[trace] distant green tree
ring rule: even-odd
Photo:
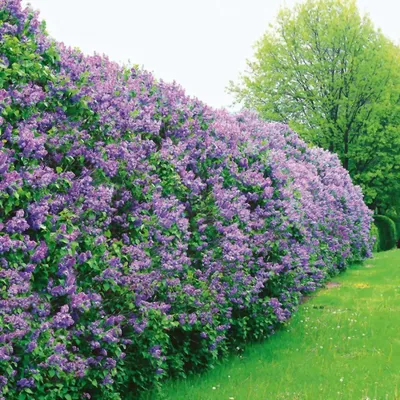
[[[229,89],[235,96],[237,102],[256,110],[264,119],[286,122],[310,143],[336,152],[356,183],[362,185],[367,203],[373,208],[379,208],[381,212],[390,207],[400,198],[400,49],[374,27],[369,17],[360,15],[354,0],[308,0],[292,8],[282,8],[275,22],[257,43],[254,59],[248,62],[249,69],[241,78],[238,84],[230,83]]]

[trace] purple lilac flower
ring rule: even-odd
[[[68,313],[69,309],[68,305],[64,305],[63,307],[62,305],[60,312],[55,315],[53,319],[53,327],[56,328],[67,328],[73,325],[74,321],[70,314]]]
[[[29,225],[24,217],[24,211],[19,209],[16,213],[15,217],[14,217],[6,223],[6,231],[10,233],[22,233],[28,229],[29,229]]]
[[[8,381],[9,380],[5,377],[1,375],[0,376],[0,388],[5,386],[6,384],[7,386]]]
[[[20,389],[27,388],[31,388],[35,386],[35,383],[33,378],[23,378],[17,381],[17,385]]]

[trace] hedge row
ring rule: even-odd
[[[379,252],[381,251],[380,246],[380,237],[379,230],[375,223],[374,222],[371,226],[371,236],[374,240],[374,244],[372,250],[374,252]]]
[[[396,216],[390,216],[390,218],[394,221],[396,229],[396,235],[397,233],[396,239],[399,240],[400,240],[400,218]]]
[[[378,238],[376,243],[374,247],[374,251],[383,251],[390,250],[396,247],[398,238],[396,228],[395,222],[390,218],[386,216],[380,215],[374,215],[374,222],[379,232]]]
[[[135,69],[127,70],[101,56],[87,56],[48,39],[37,18],[17,0],[0,0],[0,297],[0,390],[6,399],[129,399],[168,376],[180,376],[210,366],[238,342],[267,337],[294,312],[302,294],[322,285],[328,276],[371,254],[370,226],[372,219],[359,188],[354,186],[336,156],[322,150],[308,147],[285,125],[264,123],[248,112],[235,115],[213,110],[197,100],[186,97],[180,86],[156,82],[150,74]]]

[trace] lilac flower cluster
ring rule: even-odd
[[[156,81],[148,72],[124,68],[100,55],[88,56],[49,39],[32,11],[21,7],[20,0],[0,0],[0,68],[6,79],[0,79],[0,307],[0,391],[13,399],[25,393],[33,398],[74,398],[117,399],[147,388],[165,377],[207,367],[237,342],[266,337],[293,313],[303,293],[319,288],[330,275],[371,254],[370,228],[371,216],[359,188],[354,186],[335,154],[309,147],[285,125],[265,123],[248,111],[233,115],[223,110],[213,110],[196,99],[188,98],[179,86]]]

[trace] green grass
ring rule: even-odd
[[[323,289],[301,306],[298,312],[287,325],[264,343],[249,346],[241,357],[236,355],[209,372],[186,380],[167,382],[163,388],[161,398],[171,400],[319,400],[400,399],[400,251],[395,250],[381,253],[359,266],[355,266],[333,280],[341,286]]]

